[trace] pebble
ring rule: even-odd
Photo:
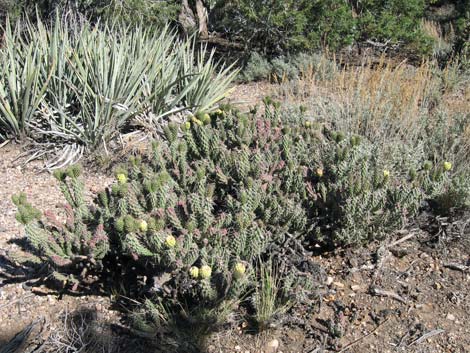
[[[274,339],[272,340],[266,344],[266,350],[265,348],[266,353],[273,353],[277,352],[277,351],[279,347],[279,341],[276,339]]]
[[[334,279],[332,276],[328,276],[326,281],[326,285],[330,286],[333,282],[334,280]]]
[[[356,291],[357,291],[362,287],[359,285],[351,285],[351,290]]]
[[[333,285],[337,287],[338,288],[344,288],[345,286],[343,283],[339,282],[333,282]]]
[[[449,313],[448,313],[446,317],[446,319],[450,321],[454,321],[455,320],[455,316],[453,314]]]

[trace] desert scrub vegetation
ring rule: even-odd
[[[460,200],[468,200],[470,167],[467,156],[470,150],[469,119],[469,110],[465,107],[469,92],[469,74],[462,62],[457,60],[442,68],[434,61],[426,61],[417,67],[406,65],[405,61],[398,65],[382,57],[380,62],[373,64],[367,62],[358,67],[347,67],[331,66],[329,78],[325,79],[313,69],[305,71],[298,79],[286,80],[279,87],[277,93],[284,100],[294,105],[301,105],[313,121],[330,126],[341,131],[347,131],[382,145],[381,149],[387,153],[394,154],[400,145],[401,152],[409,156],[408,165],[414,169],[412,161],[427,159],[435,165],[443,165],[446,161],[453,162],[453,173],[460,186],[448,184],[449,188],[459,190]]]
[[[267,1],[229,0],[192,1],[170,0],[161,1],[145,0],[26,0],[20,1],[0,0],[0,21],[7,13],[14,18],[18,18],[24,13],[32,15],[39,13],[42,18],[51,18],[57,9],[63,12],[72,11],[79,13],[94,23],[123,24],[133,26],[140,23],[147,27],[160,26],[169,23],[173,29],[179,28],[188,33],[199,33],[202,37],[215,36],[236,44],[247,54],[257,51],[271,58],[301,52],[308,52],[327,48],[333,52],[356,45],[364,44],[371,47],[421,56],[436,54],[445,57],[460,52],[468,34],[465,29],[468,24],[469,0],[389,0],[345,1],[323,0],[310,1],[306,0],[271,0]]]
[[[413,221],[425,202],[439,202],[440,198],[447,198],[446,208],[465,207],[469,195],[455,171],[461,167],[459,159],[432,159],[431,151],[408,142],[384,144],[350,129],[343,132],[326,123],[312,119],[305,109],[283,110],[280,103],[266,97],[264,114],[246,114],[231,106],[223,105],[215,112],[192,115],[180,123],[171,122],[164,127],[164,138],[154,141],[147,154],[130,158],[129,162],[116,168],[116,182],[107,189],[99,193],[92,204],[84,202],[79,166],[73,166],[55,173],[68,204],[63,215],[41,214],[21,194],[13,199],[18,209],[17,220],[24,224],[29,245],[28,251],[15,257],[16,261],[40,262],[47,267],[51,279],[68,290],[86,289],[91,279],[102,278],[104,267],[109,277],[124,278],[129,270],[134,278],[143,278],[132,298],[144,303],[135,309],[134,320],[137,330],[148,336],[170,331],[177,342],[188,342],[178,351],[190,351],[202,346],[207,334],[242,317],[248,317],[260,329],[267,328],[274,317],[279,320],[290,307],[308,299],[322,281],[318,268],[305,254],[314,245],[355,246],[386,237]],[[454,198],[454,184],[460,185],[461,198]],[[121,282],[121,288],[131,285]]]
[[[318,79],[323,80],[333,78],[333,74],[339,70],[335,61],[323,54],[318,53],[314,54],[302,53],[279,57],[269,60],[257,52],[253,52],[250,56],[239,75],[237,76],[237,80],[244,82],[261,81],[265,80],[277,83],[299,79],[305,77],[310,78],[314,76]]]
[[[140,126],[156,134],[163,122],[183,111],[196,113],[213,109],[216,103],[224,97],[236,71],[217,62],[211,52],[205,47],[199,47],[192,38],[182,40],[166,26],[157,31],[146,30],[141,27],[130,28],[123,26],[93,26],[72,16],[62,18],[57,14],[53,24],[46,24],[37,19],[35,23],[29,20],[7,25],[0,54],[3,63],[0,73],[0,139],[29,140],[33,157],[50,156],[49,168],[58,167],[77,162],[83,154],[104,146],[121,133]]]

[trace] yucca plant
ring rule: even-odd
[[[182,91],[182,87],[192,86],[183,97],[184,104],[189,107],[195,112],[206,112],[215,106],[219,102],[225,98],[229,92],[230,85],[236,77],[239,71],[234,69],[234,64],[225,67],[221,61],[217,62],[214,57],[214,50],[208,51],[207,46],[197,47],[196,42],[194,40],[183,43],[178,54],[178,59],[180,63],[180,77],[187,77],[180,84],[181,88],[178,90]]]
[[[214,61],[212,52],[209,56],[205,47],[199,48],[193,39],[180,40],[167,27],[158,32],[147,30],[140,27],[132,29],[117,25],[110,27],[105,25],[94,27],[85,22],[72,18],[68,22],[57,14],[53,25],[46,25],[39,20],[34,23],[26,19],[21,28],[7,28],[5,48],[0,53],[5,62],[0,79],[0,133],[3,139],[9,136],[17,138],[27,136],[35,142],[38,155],[49,152],[60,153],[48,166],[54,168],[76,162],[83,154],[105,145],[125,129],[139,124],[158,131],[175,115],[184,111],[206,111],[211,109],[226,95],[228,86],[235,76],[233,67],[225,68]]]
[[[0,70],[0,136],[4,139],[9,138],[22,139],[27,133],[28,125],[33,119],[46,92],[48,84],[53,73],[52,70],[44,70],[42,66],[42,56],[38,49],[33,45],[26,47],[19,43],[19,37],[13,33],[14,30],[7,20],[4,46],[0,54],[2,61],[2,66]]]

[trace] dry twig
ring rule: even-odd
[[[396,300],[401,302],[402,303],[406,304],[407,302],[405,299],[396,293],[395,292],[387,291],[381,289],[374,286],[371,286],[369,290],[370,294],[378,296],[388,297]]]
[[[441,329],[438,329],[431,331],[423,335],[417,339],[411,342],[408,346],[409,347],[414,344],[418,344],[429,338],[434,336],[445,332],[445,330]]]
[[[456,263],[445,263],[443,266],[452,270],[454,270],[464,272],[468,272],[470,271],[470,267],[468,266]]]
[[[340,350],[336,352],[341,353],[345,351],[353,346],[366,338],[374,333],[382,326],[387,322],[389,321],[389,318],[388,318],[384,320],[384,321],[377,325],[375,329],[363,336],[348,344]]]

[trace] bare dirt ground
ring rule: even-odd
[[[368,247],[317,254],[311,258],[325,270],[326,278],[315,300],[310,304],[298,307],[270,330],[258,335],[246,331],[244,323],[237,328],[231,328],[212,335],[207,349],[207,353],[254,352],[312,353],[317,352],[388,352],[445,353],[470,352],[470,228],[470,219],[468,214],[455,219],[424,217],[414,227]],[[10,196],[24,191],[33,205],[42,210],[54,210],[57,204],[64,202],[53,177],[48,172],[40,172],[40,163],[34,163],[21,167],[14,161],[20,150],[18,146],[10,144],[0,149],[0,350],[17,333],[36,320],[44,319],[43,338],[56,330],[64,313],[88,310],[94,313],[93,320],[104,323],[115,336],[122,335],[126,328],[122,312],[112,305],[110,298],[105,296],[80,296],[62,295],[47,288],[39,288],[25,279],[32,278],[32,274],[16,266],[8,258],[18,248],[17,240],[23,236],[23,230],[14,218],[15,209]],[[242,87],[233,99],[248,106],[258,103],[268,88],[253,84]],[[89,197],[109,184],[113,178],[108,175],[85,170],[85,179]],[[144,340],[135,339],[131,343],[109,351],[122,352],[150,352]],[[274,340],[279,341],[279,348],[274,350],[266,345]]]

